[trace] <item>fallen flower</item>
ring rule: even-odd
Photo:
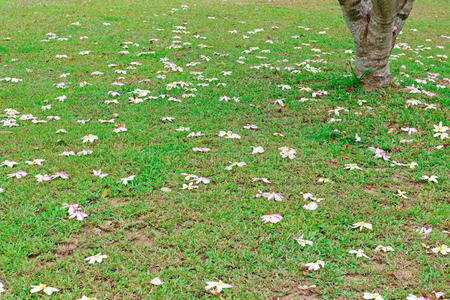
[[[93,170],[93,172],[92,170],[93,176],[101,178],[103,178],[109,175],[108,173],[103,173],[101,169],[97,170]]]
[[[353,170],[357,169],[362,170],[358,165],[354,163],[349,163],[351,164],[345,164],[344,170],[345,169]]]
[[[69,177],[66,172],[58,172],[50,177],[53,179],[59,178],[64,179],[68,179]]]
[[[377,293],[371,293],[365,292],[363,296],[363,299],[369,299],[380,300],[384,300],[384,298],[383,298]]]
[[[224,289],[231,288],[232,286],[228,284],[223,283],[222,281],[216,282],[214,281],[210,281],[212,282],[207,282],[207,286],[204,288],[207,290],[211,290],[209,289],[215,288],[218,293],[219,293]]]
[[[44,174],[45,175],[38,174],[36,176],[35,174],[36,181],[39,182],[49,181],[53,179],[49,176],[50,175]]]
[[[269,200],[282,201],[283,197],[281,194],[277,193],[275,193],[274,191],[271,193],[264,193],[263,192],[262,197],[267,198],[267,200]]]
[[[269,215],[265,215],[261,217],[262,221],[266,224],[266,223],[270,223],[274,224],[279,222],[284,218],[279,214],[271,214]]]
[[[57,289],[44,284],[40,284],[37,286],[31,286],[32,288],[30,291],[30,293],[36,293],[42,291],[46,294],[49,295],[53,294],[55,292],[59,292],[59,290]]]
[[[197,184],[201,183],[204,184],[208,184],[212,181],[210,179],[202,176],[200,178],[199,176],[196,180],[195,178],[195,183]]]
[[[392,252],[395,250],[390,246],[388,246],[378,245],[375,250],[375,251],[379,252],[378,251],[388,252]]]
[[[136,175],[133,175],[128,177],[122,178],[117,182],[119,183],[123,183],[121,184],[127,185],[129,181],[130,181],[134,180],[135,176]]]
[[[163,283],[160,279],[159,277],[156,277],[150,281],[151,284],[157,286],[159,286],[163,284]]]
[[[320,269],[320,268],[324,268],[325,264],[324,261],[318,260],[316,262],[310,263],[305,264],[304,267],[311,271],[316,271]]]
[[[352,226],[352,229],[359,228],[361,232],[363,229],[364,228],[368,228],[366,229],[372,230],[372,224],[361,221],[356,223],[355,222]]]
[[[0,165],[0,167],[3,166],[7,166],[11,168],[12,168],[19,163],[16,163],[18,162],[7,160],[3,161]]]
[[[88,297],[84,295],[83,294],[82,298],[76,299],[79,300],[97,300],[97,298]]]
[[[85,143],[89,142],[91,143],[95,141],[96,140],[98,140],[98,136],[92,135],[93,134],[89,134],[83,137],[82,138],[82,142]]]
[[[255,146],[250,147],[252,148],[252,154],[260,154],[264,153],[264,148],[260,146],[255,147]]]
[[[364,257],[370,259],[370,257],[365,254],[364,251],[365,250],[359,249],[357,250],[350,250],[349,253],[351,254],[355,254],[357,258],[362,257]]]
[[[298,237],[293,237],[294,240],[297,241],[297,242],[300,246],[305,247],[307,245],[313,245],[313,242],[308,240],[303,239],[304,235],[303,234]]]
[[[386,161],[389,161],[390,159],[390,158],[386,153],[385,151],[379,148],[369,147],[369,150],[373,152],[376,155],[373,157],[377,158],[381,158]]]
[[[188,184],[183,184],[182,189],[187,190],[191,190],[196,189],[199,187],[195,185],[194,186],[193,182],[189,182]]]
[[[313,201],[314,202],[311,202],[303,206],[303,207],[305,210],[309,210],[313,211],[317,209],[318,208],[318,204],[317,203]]]
[[[430,300],[432,299],[422,296],[416,296],[412,294],[409,294],[406,299],[407,300]]]
[[[447,255],[450,251],[447,245],[444,244],[440,246],[435,248],[431,249],[433,253],[439,253],[443,255]]]
[[[8,178],[14,178],[12,177],[21,178],[27,175],[28,174],[24,171],[17,171],[13,173],[7,175]]]
[[[438,183],[437,179],[438,177],[434,175],[430,176],[424,175],[420,177],[420,179],[425,180],[427,180],[429,182],[433,182]]]
[[[107,257],[107,255],[104,255],[100,253],[97,254],[92,256],[91,256],[85,259],[90,264],[101,263],[103,259],[106,259]]]

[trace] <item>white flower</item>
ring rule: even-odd
[[[297,153],[295,149],[287,147],[280,147],[279,150],[281,151],[280,154],[283,158],[287,158],[292,159],[296,158],[295,154]]]
[[[446,126],[443,126],[443,123],[441,122],[437,125],[433,125],[434,129],[432,130],[437,133],[434,134],[434,137],[441,137],[439,138],[444,139],[449,136],[445,133],[450,129]]]
[[[345,164],[344,170],[345,169],[353,170],[357,169],[362,170],[358,165],[354,163],[349,163],[351,164]]]
[[[42,291],[46,294],[49,295],[53,294],[54,292],[58,292],[59,290],[55,288],[47,286],[48,285],[42,284],[37,285],[39,286],[31,286],[32,288],[30,291],[30,293],[36,293]]]
[[[122,177],[119,181],[119,183],[125,184],[123,185],[127,185],[129,181],[130,181],[134,180],[135,176],[136,175],[134,175],[127,177],[123,178]]]
[[[101,263],[103,259],[106,259],[107,257],[107,255],[104,255],[100,253],[97,254],[92,256],[91,256],[85,259],[90,264]]]
[[[391,252],[395,251],[394,250],[391,246],[388,246],[378,245],[375,250],[376,251]]]
[[[264,148],[260,146],[254,147],[255,146],[250,147],[252,148],[252,154],[260,154],[264,153]]]
[[[246,124],[248,125],[244,125],[243,128],[246,129],[256,129],[254,130],[258,129],[257,125],[251,124]]]
[[[265,178],[254,177],[253,179],[252,177],[252,182],[262,181],[262,182],[266,183],[271,184],[271,181],[269,179]]]
[[[419,131],[415,128],[409,127],[402,127],[401,130],[408,133],[408,135],[410,135],[418,132]]]
[[[314,202],[311,202],[303,206],[303,207],[305,210],[309,210],[313,211],[317,209],[318,207],[317,203],[313,201]]]
[[[175,118],[173,117],[164,117],[160,120],[163,122],[173,122]]]
[[[305,267],[309,270],[313,270],[314,271],[319,270],[322,266],[322,269],[325,265],[325,263],[323,261],[319,260],[315,261],[317,262],[309,263],[305,264],[304,267]]]
[[[372,230],[372,224],[361,221],[360,222],[354,223],[352,226],[353,230],[355,228],[359,228],[361,232],[363,229],[364,228],[368,228],[366,229]]]
[[[0,293],[3,293],[5,291],[3,283],[0,282]]]
[[[96,140],[98,140],[98,136],[92,135],[93,134],[89,134],[87,135],[83,137],[82,136],[82,141],[83,143],[90,142],[92,143],[93,142]]]
[[[226,131],[220,131],[219,133],[219,137],[223,137],[233,139],[240,139],[241,137],[241,136],[230,131],[224,132]]]
[[[97,298],[88,297],[84,295],[83,294],[82,298],[76,299],[79,300],[97,300]]]
[[[36,181],[39,182],[50,181],[52,179],[49,175],[45,174],[44,175],[38,174],[36,176],[35,174]]]
[[[12,168],[19,163],[16,163],[18,162],[7,160],[3,161],[0,165],[0,167],[3,166],[7,166],[11,168]]]
[[[42,163],[46,160],[42,159],[35,159],[31,161],[26,161],[24,162],[28,165],[37,165],[42,166]]]
[[[429,182],[433,182],[438,183],[437,179],[438,177],[434,175],[430,176],[424,175],[419,179],[426,180]]]
[[[323,177],[319,177],[318,182],[320,183],[324,183],[331,182],[331,180],[327,178]]]
[[[406,193],[405,191],[397,190],[397,194],[396,195],[404,199],[408,199],[407,195],[406,197]]]
[[[418,163],[414,162],[410,162],[412,163],[407,163],[406,166],[407,166],[411,169],[413,169],[417,167],[418,165]]]
[[[244,162],[233,162],[235,163],[231,163],[231,165],[225,167],[225,170],[229,170],[229,171],[233,169],[233,167],[237,166],[238,167],[242,167],[246,166],[246,163]]]
[[[301,192],[303,199],[306,200],[313,197],[313,194],[312,194],[308,192]]]
[[[214,288],[215,288],[218,293],[219,293],[224,289],[233,287],[231,285],[223,283],[222,281],[217,282],[213,281],[209,282],[207,282],[207,286],[204,288],[207,290]]]
[[[189,184],[183,184],[182,189],[189,190],[196,189],[199,187],[195,185],[194,184],[193,182],[189,182]]]
[[[293,238],[300,246],[305,247],[307,245],[313,245],[313,242],[308,240],[303,239],[304,234],[303,236],[303,234],[298,237],[299,238],[293,237]]]
[[[160,279],[159,277],[156,277],[150,281],[151,284],[157,286],[159,286],[163,284],[163,283]]]
[[[384,298],[383,298],[377,293],[371,293],[365,292],[363,296],[363,299],[369,299],[380,300],[384,300]]]
[[[355,254],[357,258],[358,257],[359,258],[360,257],[364,257],[370,259],[370,257],[365,254],[364,255],[364,250],[360,249],[356,250],[350,250],[349,253],[351,254]]]
[[[432,249],[432,252],[435,253],[439,253],[443,255],[447,255],[449,253],[449,249],[447,245],[443,244],[443,245]]]

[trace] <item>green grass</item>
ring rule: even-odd
[[[11,159],[20,163],[16,168],[0,167],[0,223],[0,281],[5,285],[4,299],[35,299],[39,296],[30,294],[31,285],[44,283],[61,290],[54,298],[77,299],[83,295],[104,299],[215,298],[205,291],[206,281],[221,280],[234,286],[221,293],[225,298],[300,298],[304,293],[298,285],[317,284],[316,297],[327,299],[359,299],[364,292],[379,292],[386,299],[403,299],[409,294],[431,296],[433,289],[448,292],[448,261],[444,255],[430,253],[432,248],[448,243],[448,143],[432,136],[434,123],[448,125],[449,95],[447,78],[450,68],[446,58],[437,55],[449,55],[449,41],[440,35],[448,34],[449,22],[446,0],[419,1],[399,40],[415,49],[422,44],[431,49],[416,51],[393,50],[399,57],[391,63],[392,73],[399,86],[369,94],[361,94],[349,76],[352,42],[336,1],[186,1],[140,0],[114,1],[27,1],[0,1],[0,79],[8,76],[23,79],[20,83],[0,82],[0,120],[8,119],[3,110],[9,107],[37,117],[58,116],[62,119],[41,124],[18,120],[20,127],[0,128],[0,162]],[[179,103],[160,98],[136,104],[127,103],[129,92],[137,88],[151,90],[150,95],[182,96],[182,89],[165,90],[167,84],[174,81],[192,82],[195,96]],[[210,178],[212,183],[191,191],[181,189],[184,180],[180,173],[192,173]],[[418,83],[413,80],[427,78],[428,72],[441,74],[434,83],[428,79],[421,89],[437,93],[436,97],[409,93],[403,88]],[[394,167],[370,153],[370,146],[383,148],[394,160],[403,163],[418,162],[418,168]],[[90,215],[82,222],[69,219],[61,203],[77,203]],[[185,70],[166,74],[165,81],[156,77],[164,68],[159,59],[166,57]],[[306,211],[302,191],[324,198],[316,211]],[[311,98],[311,92],[298,92],[300,86],[329,91],[316,102],[298,102],[301,97]],[[38,184],[35,174],[52,174],[64,170],[71,177]],[[255,197],[259,189],[266,193],[273,189],[284,196],[283,202],[275,202]],[[112,124],[100,124],[97,119],[112,119],[128,127],[128,132],[115,134]],[[278,224],[262,224],[260,216],[278,212],[285,218]],[[424,110],[422,106],[406,107],[408,98],[436,104],[437,110]],[[278,147],[289,146],[297,150],[297,159],[282,159]],[[302,265],[320,259],[326,263],[322,270],[304,272]],[[325,59],[308,64],[323,70],[314,74],[296,65],[308,59]],[[84,259],[99,252],[109,255],[101,264],[89,265]],[[351,230],[351,225],[359,220],[373,223],[373,231]],[[58,156],[62,151],[79,151],[83,148],[93,150],[92,156]],[[219,78],[205,87],[195,86],[202,81],[189,71],[201,71],[206,78]],[[239,141],[217,137],[220,130],[230,130],[241,135]],[[290,237],[302,234],[315,245],[302,248]],[[182,125],[206,135],[187,139],[187,133],[174,130]],[[106,105],[108,91],[120,91],[119,104]],[[372,259],[359,259],[347,252],[361,247]],[[169,49],[175,35],[189,44],[180,49]],[[91,133],[100,137],[94,144],[82,144],[81,137]],[[69,40],[41,42],[50,31]],[[434,229],[426,240],[415,231],[424,225]],[[21,169],[29,174],[22,179],[8,179],[6,175]],[[373,250],[380,244],[394,247],[395,253],[378,253]],[[101,180],[92,176],[92,170],[100,168],[111,175]],[[25,161],[34,158],[46,159],[43,166],[26,166]],[[247,167],[224,170],[230,162],[246,161]],[[438,184],[420,181],[422,175],[438,175]],[[218,102],[223,95],[240,97],[241,102]],[[252,183],[252,177],[268,177],[274,184]],[[121,177],[137,175],[127,187],[117,182]],[[128,55],[118,55],[127,40],[140,45],[130,45]],[[165,285],[153,287],[145,282],[159,276]],[[331,117],[328,111],[339,106],[350,110]],[[251,146],[264,146],[265,154],[251,155]],[[409,137],[400,127],[416,127],[419,132]],[[363,170],[345,171],[346,163],[357,163]],[[125,87],[111,86],[118,76],[124,76]],[[209,153],[193,153],[192,147],[210,147]],[[285,109],[272,104],[276,98],[285,98]],[[143,63],[134,70],[126,69],[133,60]],[[395,196],[397,190],[407,191],[408,200]],[[258,131],[242,129],[247,123],[258,125]],[[61,90],[52,85],[65,81],[69,88]],[[166,115],[176,118],[173,123],[160,122]],[[248,54],[241,52],[253,46],[261,49]],[[323,184],[317,182],[322,175],[333,181]],[[187,32],[171,32],[185,23]],[[303,42],[330,54],[314,52]],[[292,90],[283,91],[278,84],[292,85]],[[64,103],[53,100],[60,95],[68,96]],[[140,51],[155,51],[155,54],[136,56]],[[114,69],[127,70],[127,75],[114,74]],[[250,68],[266,63],[275,68]],[[83,126],[76,121],[81,119],[93,119]],[[339,118],[343,121],[329,124],[330,117]],[[399,143],[408,137],[415,140],[410,144]],[[301,73],[291,73],[286,66],[299,69]],[[257,28],[264,28],[264,32],[246,34]],[[355,143],[355,133],[362,137],[362,143]],[[231,76],[222,76],[221,71],[233,71]],[[368,101],[361,107],[357,103],[358,98]],[[309,31],[296,28],[300,25],[313,28]],[[77,53],[87,50],[92,52],[84,57]],[[68,78],[59,78],[60,73],[71,73]],[[95,71],[104,72],[102,76],[89,75]],[[244,55],[246,64],[235,62]],[[189,10],[180,9],[181,4],[189,4]],[[68,134],[54,133],[64,127]],[[118,68],[108,68],[109,63],[119,64]],[[82,80],[92,84],[80,88]],[[202,64],[187,68],[192,61]],[[49,103],[52,110],[40,110]],[[54,58],[64,53],[68,59]],[[195,39],[196,33],[207,39]],[[212,59],[204,62],[202,54]],[[222,81],[227,87],[215,86]],[[272,53],[259,53],[268,48]],[[78,21],[82,26],[69,25]]]

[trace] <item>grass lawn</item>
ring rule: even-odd
[[[0,281],[3,285],[2,299],[26,299],[49,298],[42,290],[31,294],[32,285],[46,284],[60,290],[49,297],[76,300],[84,295],[101,299],[216,299],[220,295],[205,288],[208,281],[220,281],[233,286],[222,291],[220,297],[247,299],[360,299],[365,292],[380,294],[384,299],[404,299],[410,294],[434,298],[433,291],[449,292],[448,258],[436,248],[448,243],[449,217],[448,144],[444,126],[449,124],[449,31],[448,1],[442,0],[418,0],[393,53],[391,65],[395,86],[370,94],[362,94],[350,71],[353,45],[336,0],[233,1],[119,0],[24,0],[0,2],[0,165]],[[284,217],[279,223],[264,223],[260,217],[276,213]],[[85,259],[98,253],[108,256],[100,263],[90,264]],[[372,224],[372,229],[351,228],[360,220]],[[324,261],[318,270],[308,270],[305,264]],[[292,238],[302,236],[313,243],[302,246]],[[353,254],[348,251],[362,249],[369,258]],[[157,276],[165,283],[157,286],[149,282]],[[377,250],[378,245],[390,246],[394,251]],[[281,193],[282,201],[270,198]],[[120,180],[132,176],[126,185]]]

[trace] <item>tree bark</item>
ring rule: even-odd
[[[366,90],[373,90],[391,85],[392,79],[389,69],[389,59],[397,37],[410,13],[414,0],[339,0],[346,23],[352,34],[354,39],[356,57],[354,70],[356,75],[360,79],[363,75],[362,82]]]

